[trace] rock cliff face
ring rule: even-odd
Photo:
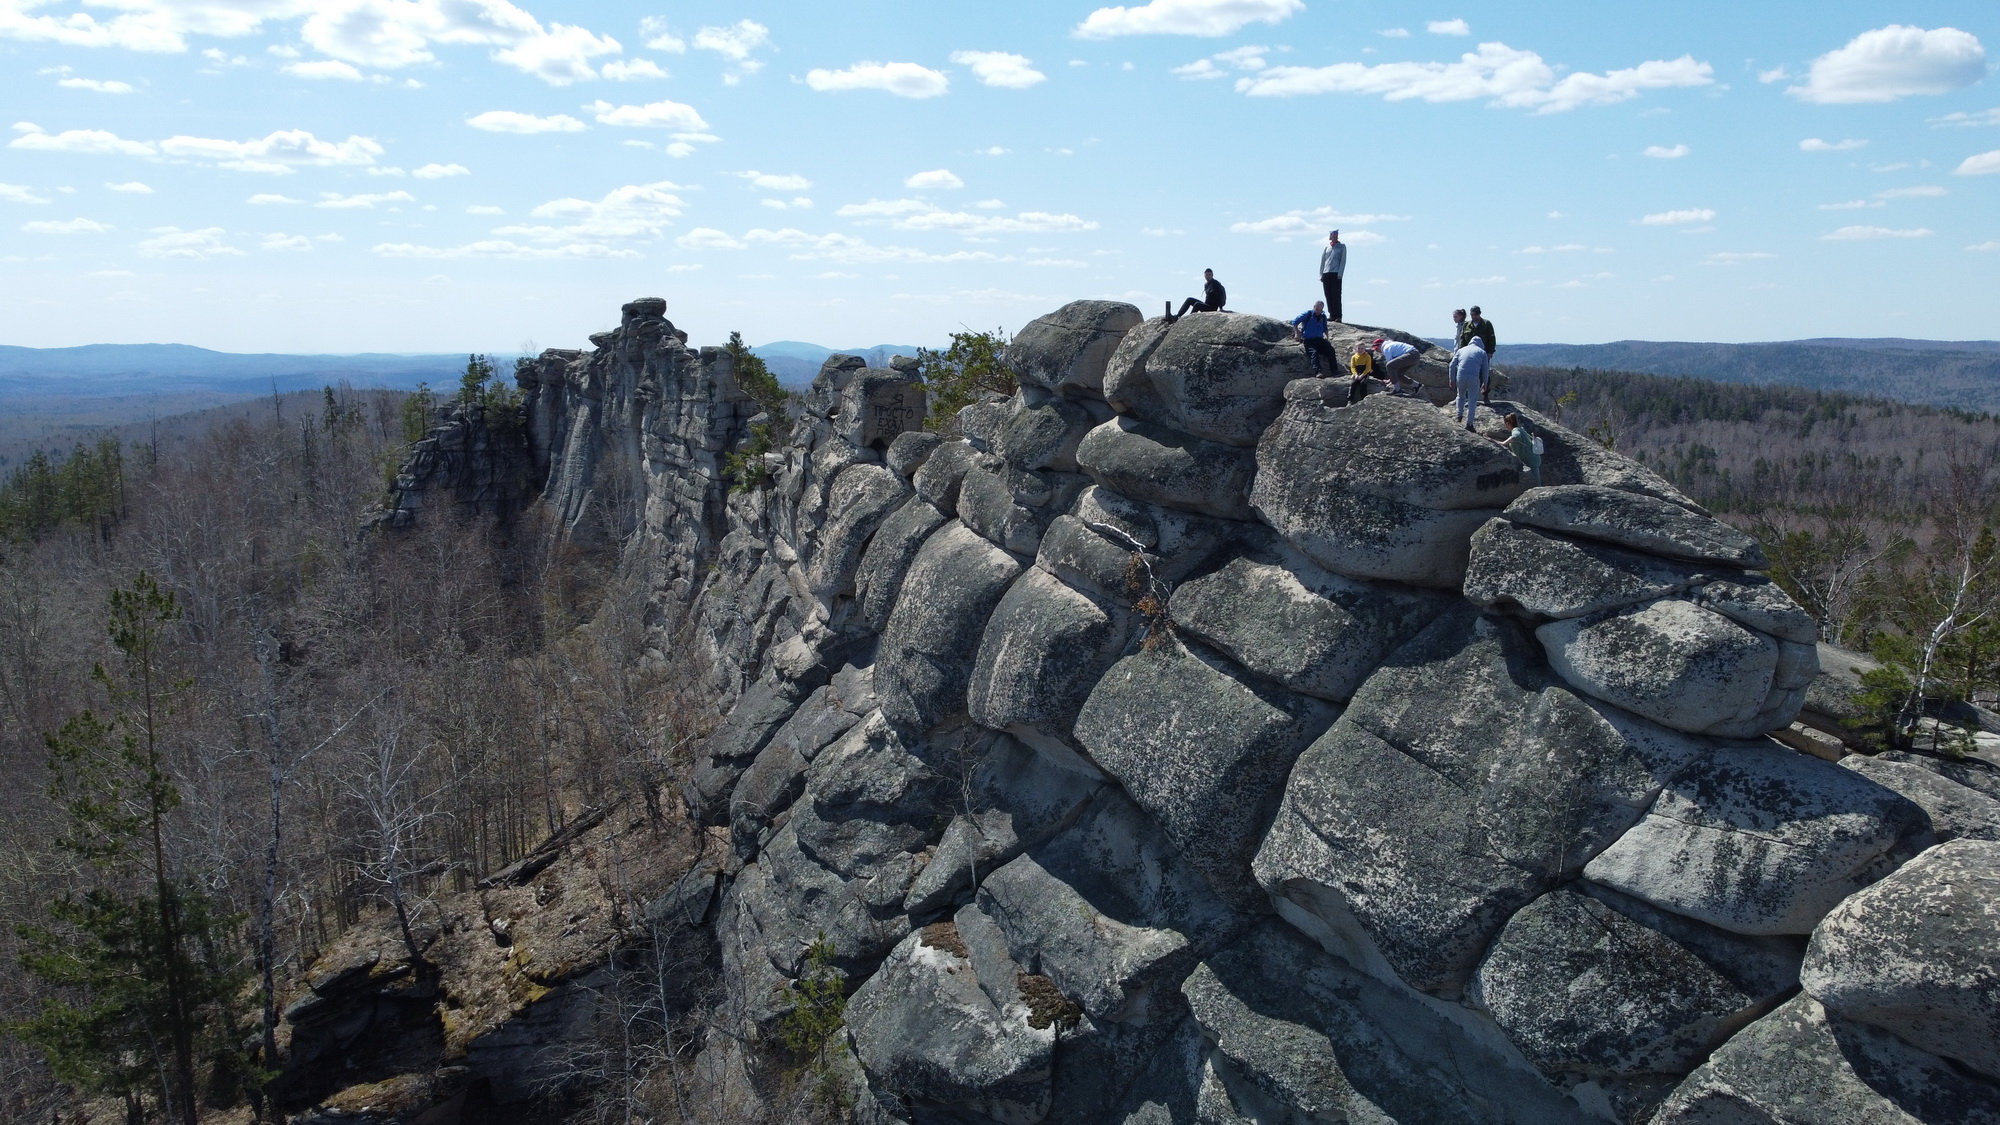
[[[525,373],[534,459],[548,470],[543,502],[579,535],[594,504],[704,646],[727,716],[700,751],[685,796],[691,815],[729,837],[713,924],[730,1003],[701,1066],[716,1104],[758,1110],[760,1052],[819,937],[850,986],[843,1070],[860,1120],[919,1122],[1928,1122],[2000,1120],[1999,849],[1974,789],[1912,766],[1920,785],[1806,756],[1765,736],[1792,723],[1817,672],[1814,623],[1763,575],[1759,549],[1649,471],[1518,406],[1547,447],[1540,488],[1501,447],[1423,401],[1377,395],[1347,406],[1345,383],[1318,379],[1277,321],[1200,313],[1170,324],[1114,302],[1077,302],[1021,330],[1010,358],[1022,389],[964,409],[950,439],[924,433],[916,376],[836,355],[812,385],[766,487],[731,493],[719,467],[752,413],[719,350],[688,351],[656,301],[640,301],[583,356],[552,352]]]

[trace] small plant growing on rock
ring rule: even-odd
[[[724,472],[739,490],[750,491],[770,483],[771,472],[764,458],[780,441],[789,436],[790,422],[787,407],[791,397],[762,359],[743,343],[739,332],[732,332],[725,349],[731,358],[736,383],[760,408],[766,420],[751,424],[749,438],[741,450],[725,455]]]
[[[822,930],[808,949],[805,964],[799,978],[786,987],[793,1006],[777,1021],[777,1036],[784,1047],[803,1063],[793,1077],[810,1079],[808,1098],[827,1116],[844,1119],[847,1108],[847,1094],[833,1065],[839,1051],[845,1049],[839,1038],[843,1029],[846,999],[844,979],[833,963],[837,951]]]

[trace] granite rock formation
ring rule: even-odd
[[[996,1123],[1985,1121],[2000,1115],[2000,1000],[1992,974],[2000,916],[1991,798],[1936,770],[1849,769],[1782,745],[1819,673],[1813,622],[1764,576],[1758,548],[1643,467],[1522,409],[1549,449],[1537,489],[1502,448],[1419,399],[1337,396],[1272,319],[1199,313],[1169,324],[1113,302],[1077,302],[1021,329],[1012,356],[1022,389],[966,408],[944,438],[924,433],[915,373],[833,356],[800,403],[766,485],[732,490],[720,466],[754,413],[718,349],[688,350],[658,301],[640,301],[584,355],[551,352],[525,371],[532,458],[548,470],[541,502],[572,535],[600,508],[667,613],[691,624],[725,714],[684,787],[689,815],[729,837],[713,924],[730,1001],[703,1054],[710,1095],[754,1116],[777,1079],[762,1051],[817,937],[851,990],[843,1081],[859,1121]]]

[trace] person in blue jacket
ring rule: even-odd
[[[1328,320],[1325,302],[1315,302],[1313,307],[1290,321],[1295,336],[1305,346],[1315,377],[1322,376],[1322,359],[1324,362],[1324,377],[1331,377],[1338,372],[1338,364],[1333,349],[1327,338]]]
[[[1455,417],[1469,431],[1475,429],[1476,412],[1484,391],[1490,365],[1483,341],[1478,336],[1474,336],[1455,352],[1449,366],[1449,376],[1456,391]]]

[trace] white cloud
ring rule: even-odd
[[[364,74],[350,63],[334,59],[322,59],[288,64],[280,68],[282,73],[305,79],[333,79],[358,82],[363,80]]]
[[[1974,252],[2000,252],[2000,240],[1990,240],[1983,243],[1966,246],[1964,250]]]
[[[1669,148],[1664,146],[1652,145],[1643,150],[1643,155],[1652,158],[1672,160],[1687,156],[1692,151],[1687,144],[1677,144]]]
[[[105,183],[106,189],[115,192],[135,194],[153,194],[154,190],[148,185],[139,181],[127,181],[118,183]]]
[[[1920,185],[1886,190],[1874,194],[1877,199],[1940,197],[1950,194],[1947,189],[1936,185]]]
[[[8,144],[10,148],[37,151],[100,155],[152,156],[157,154],[157,147],[148,142],[126,140],[108,131],[91,129],[75,129],[56,134],[48,134],[35,125],[23,122],[12,127],[20,134]]]
[[[1275,24],[1306,8],[1300,0],[1152,0],[1144,5],[1107,7],[1094,10],[1072,33],[1080,38],[1096,39],[1138,35],[1183,35],[1213,38],[1231,34],[1253,22]]]
[[[1763,84],[1770,84],[1789,79],[1792,75],[1788,67],[1782,64],[1776,67],[1756,72],[1758,81]]]
[[[2000,106],[1976,112],[1956,112],[1932,119],[1930,123],[1935,127],[1965,127],[2000,126]]]
[[[649,16],[641,20],[639,26],[642,35],[646,37],[645,44],[648,48],[674,54],[683,54],[688,49],[685,41],[671,31],[665,20],[659,17]]]
[[[1880,103],[1915,95],[1943,94],[1978,81],[1985,73],[1985,51],[1976,36],[1951,27],[1929,30],[1907,25],[1892,25],[1862,33],[1843,47],[1814,59],[1804,84],[1787,88],[1787,93],[1816,104]]]
[[[401,167],[391,166],[371,166],[366,169],[367,174],[374,177],[401,177],[407,174]]]
[[[1890,239],[1909,239],[1929,237],[1935,233],[1931,229],[1922,228],[1895,229],[1877,226],[1857,226],[1844,227],[1822,236],[1822,240],[1835,241]]]
[[[748,60],[754,51],[769,42],[769,29],[753,20],[745,19],[726,27],[709,26],[701,28],[694,37],[693,44],[697,49],[712,51],[738,63]]]
[[[1224,78],[1228,76],[1228,71],[1215,65],[1208,57],[1183,66],[1172,68],[1170,72],[1186,80],[1200,80]]]
[[[345,195],[334,192],[321,192],[321,199],[315,203],[315,207],[333,209],[372,209],[379,204],[415,202],[415,196],[401,190],[387,193]]]
[[[112,229],[110,225],[80,217],[67,220],[49,220],[33,221],[23,224],[20,229],[27,233],[67,235],[74,234],[94,234],[107,232]]]
[[[1953,172],[1958,175],[1980,175],[2000,173],[2000,150],[1996,150],[1967,157]]]
[[[703,227],[692,230],[676,239],[675,244],[683,248],[695,249],[742,250],[748,248],[748,244],[718,229]]]
[[[1013,217],[936,210],[912,215],[895,220],[892,225],[898,229],[921,231],[950,231],[965,235],[983,235],[1005,233],[1051,233],[1096,230],[1098,223],[1068,213],[1022,212]]]
[[[919,200],[905,199],[887,201],[870,199],[867,203],[845,205],[837,209],[836,214],[841,217],[860,218],[892,217],[927,211],[935,209],[934,205]]]
[[[650,60],[641,58],[630,60],[614,60],[603,65],[600,69],[600,73],[605,79],[623,82],[662,79],[669,77],[666,71]]]
[[[570,243],[546,246],[526,246],[507,240],[482,240],[461,246],[442,248],[410,243],[385,243],[374,245],[372,252],[385,257],[431,259],[578,260],[605,258],[640,258],[637,251],[594,243]]]
[[[258,193],[249,197],[246,202],[253,205],[296,205],[304,202],[280,194],[268,193]]]
[[[309,251],[313,249],[313,242],[310,237],[302,235],[288,235],[281,233],[269,233],[263,236],[260,248],[266,251]]]
[[[1818,210],[1829,211],[1852,210],[1883,206],[1881,202],[1871,203],[1865,200],[1853,200],[1842,202],[1816,205]]]
[[[1648,214],[1638,220],[1641,225],[1679,225],[1710,222],[1718,213],[1710,208],[1674,210]]]
[[[1816,137],[1802,140],[1799,145],[1800,151],[1815,152],[1849,151],[1865,147],[1869,142],[1864,139],[1845,139],[1832,143]]]
[[[134,87],[124,81],[70,77],[61,79],[56,83],[63,88],[81,89],[110,94],[125,94],[133,92]]]
[[[1012,89],[1025,89],[1046,80],[1046,75],[1032,68],[1030,59],[1022,55],[995,51],[975,51],[963,50],[954,52],[950,57],[953,63],[969,67],[980,82],[987,86]]]
[[[214,227],[183,231],[175,227],[162,227],[152,229],[153,238],[143,240],[136,245],[141,256],[171,259],[201,260],[223,256],[244,256],[244,252],[223,242],[224,230],[219,227]]]
[[[593,113],[597,123],[615,126],[632,127],[664,128],[686,132],[703,132],[708,128],[707,124],[691,106],[668,99],[644,105],[626,105],[614,106],[609,102],[598,100],[582,108]]]
[[[1773,259],[1777,255],[1767,252],[1719,252],[1709,254],[1703,261],[1703,265],[1736,266],[1750,262]]]
[[[48,198],[36,195],[30,187],[5,183],[0,183],[0,201],[22,204],[46,204],[50,202]]]
[[[736,174],[749,181],[753,188],[778,191],[793,192],[808,190],[813,186],[811,181],[803,176],[795,174],[784,175],[764,173],[753,170]]]
[[[1409,216],[1389,214],[1352,214],[1340,212],[1329,206],[1308,210],[1295,210],[1266,219],[1233,223],[1230,228],[1232,233],[1270,235],[1286,238],[1297,236],[1309,236],[1323,239],[1329,230],[1371,225],[1382,222],[1408,221]],[[1365,232],[1342,230],[1343,241],[1354,241],[1354,236]]]
[[[427,179],[436,179],[469,174],[469,169],[456,163],[447,164],[429,163],[415,169],[412,173],[416,178]]]
[[[211,163],[226,169],[273,174],[290,173],[295,165],[332,166],[370,166],[385,149],[371,137],[351,136],[344,141],[322,141],[308,130],[279,130],[259,139],[236,141],[176,135],[158,143],[162,155]]]
[[[839,92],[853,90],[879,90],[905,98],[924,99],[939,96],[948,92],[949,80],[944,74],[914,63],[904,62],[881,63],[861,62],[842,70],[812,69],[806,75],[807,85],[817,92]]]
[[[504,215],[505,211],[501,207],[490,205],[469,205],[464,209],[466,214],[477,215]]]
[[[1547,213],[1546,217],[1553,220],[1558,219],[1562,219],[1568,217],[1567,213],[1559,210],[1553,210]]]
[[[1427,32],[1434,35],[1457,36],[1467,36],[1471,34],[1471,29],[1465,20],[1456,18],[1449,20],[1436,20],[1428,21],[1426,25]]]
[[[681,213],[685,202],[674,193],[679,185],[663,181],[644,185],[628,185],[613,190],[597,201],[565,197],[539,206],[530,211],[532,217],[555,220],[562,225],[516,225],[496,229],[493,233],[506,236],[524,237],[543,242],[572,242],[618,240],[641,240],[659,237]]]
[[[618,53],[621,49],[617,41],[607,36],[597,36],[581,27],[552,23],[547,30],[520,38],[512,45],[493,54],[495,60],[537,77],[552,85],[561,86],[597,77],[588,60],[603,55]]]
[[[1003,209],[1007,206],[1002,200],[995,198],[991,199],[981,200],[973,205],[978,208],[990,210]]]
[[[1611,104],[1635,98],[1642,90],[1713,86],[1713,66],[1685,55],[1675,60],[1651,60],[1634,67],[1602,73],[1576,72],[1560,77],[1536,52],[1517,50],[1498,43],[1485,43],[1453,63],[1405,62],[1379,64],[1343,63],[1322,67],[1279,66],[1237,81],[1236,90],[1252,96],[1290,96],[1331,93],[1378,95],[1389,101],[1417,99],[1435,103],[1488,99],[1495,106],[1532,109],[1539,114],[1562,112],[1585,106]]]
[[[1545,248],[1539,245],[1533,245],[1523,248],[1519,253],[1528,254],[1560,253],[1589,251],[1590,247],[1583,244],[1570,243]]]
[[[467,119],[467,124],[476,129],[499,133],[532,134],[581,131],[587,127],[582,121],[564,114],[560,114],[544,117],[520,112],[495,110],[484,112]]]
[[[760,205],[776,210],[809,209],[814,208],[814,202],[809,197],[793,197],[790,201],[774,198],[764,198],[759,200]]]
[[[947,169],[937,169],[913,174],[904,181],[905,187],[920,190],[960,189],[965,186],[963,180]]]
[[[1411,35],[1408,29],[1400,27],[1380,30],[1377,35],[1387,38],[1407,38]]]
[[[743,240],[755,244],[767,244],[793,248],[792,260],[820,260],[848,264],[869,264],[890,263],[933,264],[996,260],[996,255],[986,251],[957,251],[941,254],[901,246],[878,246],[856,236],[838,233],[816,235],[794,228],[770,230],[760,228],[747,231]]]
[[[995,144],[984,149],[976,150],[977,155],[996,157],[1010,154],[1012,150]]]

